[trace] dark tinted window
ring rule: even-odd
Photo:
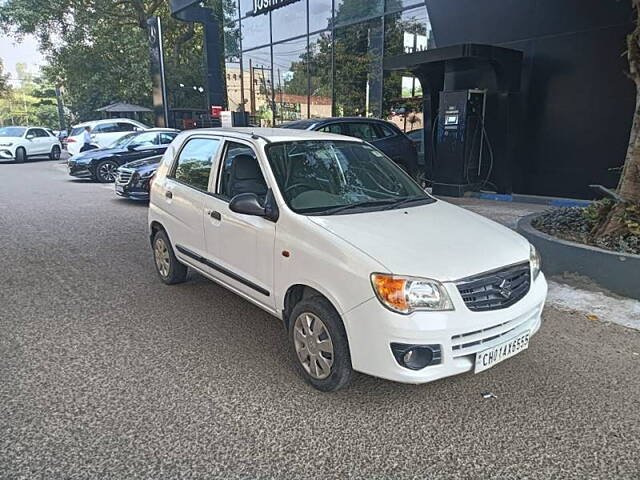
[[[385,138],[397,135],[397,133],[393,128],[388,126],[384,124],[379,124],[377,126],[383,138]]]
[[[162,145],[170,144],[177,135],[177,133],[171,133],[163,132],[158,135],[158,139],[157,142]]]
[[[244,193],[255,193],[262,201],[267,191],[267,185],[262,173],[255,153],[252,148],[241,144],[228,142],[221,168],[218,193],[226,199],[230,199],[237,195]]]
[[[349,123],[349,135],[358,138],[368,141],[372,141],[376,140],[380,137],[375,129],[374,125],[366,123]]]
[[[42,137],[46,138],[50,136],[49,135],[44,129],[33,129],[33,131],[37,137]]]
[[[111,133],[121,131],[118,128],[116,123],[107,123],[103,124],[97,125],[91,130],[91,133]]]
[[[181,151],[177,160],[173,176],[176,180],[206,192],[208,187],[211,169],[212,164],[220,144],[218,139],[195,138],[188,141]]]
[[[116,124],[116,126],[117,130],[113,130],[119,132],[132,131],[136,130],[136,129],[135,125],[128,123],[120,122]]]
[[[331,124],[325,125],[317,129],[317,131],[329,133],[341,134],[348,135],[348,132],[344,129],[343,128],[343,124],[335,123]]]

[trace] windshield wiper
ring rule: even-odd
[[[423,201],[426,203],[432,203],[436,200],[427,196],[411,196],[413,197],[408,197],[395,201],[387,206],[384,210],[388,210],[400,207],[414,202]]]
[[[387,205],[391,202],[396,202],[392,200],[377,200],[373,201],[363,201],[337,207],[326,210],[317,214],[320,215],[331,215],[342,212],[348,210],[358,208],[363,208],[376,206],[383,205]]]

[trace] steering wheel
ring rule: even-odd
[[[296,183],[287,187],[286,188],[284,193],[286,195],[291,191],[297,188],[306,187],[308,191],[309,190],[317,190],[317,187],[309,184],[303,183]]]

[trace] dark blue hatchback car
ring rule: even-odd
[[[418,154],[415,144],[394,124],[379,119],[360,117],[334,117],[330,118],[301,120],[287,123],[281,128],[299,129],[325,132],[345,135],[362,139],[373,145],[384,153],[414,178],[418,178],[419,174],[418,163]]]

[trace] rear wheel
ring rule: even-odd
[[[49,155],[50,160],[58,160],[60,159],[61,151],[59,146],[58,145],[54,145],[51,150],[50,154]]]
[[[353,373],[347,337],[341,318],[328,300],[320,296],[316,296],[301,301],[292,310],[290,319],[289,335],[293,352],[294,361],[298,371],[309,384],[321,391],[335,391],[345,387],[350,381]]]
[[[162,281],[166,284],[170,285],[184,282],[187,276],[188,268],[177,260],[174,253],[167,235],[163,230],[159,230],[154,236],[152,241],[155,267]]]
[[[116,172],[118,165],[115,161],[109,160],[104,160],[99,163],[96,167],[96,173],[95,175],[97,180],[102,183],[111,183],[115,181]]]
[[[15,160],[16,163],[23,163],[26,159],[27,158],[26,151],[23,147],[20,147],[16,149]]]

